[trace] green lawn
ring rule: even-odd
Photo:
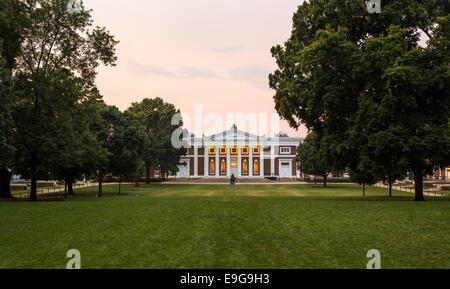
[[[124,195],[116,195],[117,186],[105,186],[105,198],[96,198],[90,188],[78,189],[76,197],[64,201],[29,203],[0,203],[0,268],[65,268],[67,251],[73,248],[81,251],[82,268],[366,268],[368,250],[375,249],[382,251],[382,268],[450,268],[450,198],[427,197],[427,202],[419,203],[413,202],[413,195],[395,191],[395,197],[388,199],[386,189],[368,188],[368,197],[362,199],[360,187],[353,185],[332,185],[327,190],[314,185],[241,185],[233,192],[225,185],[151,185],[138,188],[123,186]]]

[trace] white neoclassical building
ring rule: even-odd
[[[187,155],[182,157],[177,178],[228,178],[233,174],[239,178],[260,178],[269,177],[292,178],[299,176],[296,163],[296,150],[302,138],[279,137],[269,138],[250,134],[239,130],[234,126],[230,130],[217,134],[200,138],[192,137],[185,139],[189,146]]]

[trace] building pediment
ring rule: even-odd
[[[230,130],[220,133],[205,137],[205,141],[210,141],[239,140],[256,141],[260,140],[264,138],[264,136],[262,137],[239,130],[235,129],[237,130]]]

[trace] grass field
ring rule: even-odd
[[[327,190],[314,185],[240,185],[234,192],[224,185],[151,185],[138,188],[124,185],[122,195],[117,194],[117,186],[106,186],[104,198],[96,198],[89,188],[76,190],[77,196],[64,201],[0,203],[0,268],[65,268],[67,262],[66,253],[69,249],[78,249],[81,253],[82,268],[334,268],[365,268],[367,261],[367,251],[374,248],[382,252],[382,268],[450,268],[450,198],[427,197],[427,202],[419,203],[413,202],[413,195],[395,191],[395,197],[388,199],[386,189],[368,188],[368,197],[362,199],[360,187],[353,185],[331,185]]]

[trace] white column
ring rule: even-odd
[[[238,176],[241,177],[242,175],[242,166],[241,151],[241,147],[238,146]]]
[[[198,177],[198,146],[197,148],[194,144],[194,177]]]
[[[264,173],[264,146],[261,146],[260,151],[260,176],[264,177],[265,176]]]
[[[227,177],[231,177],[231,155],[230,151],[231,147],[227,146]]]
[[[271,143],[271,175],[274,175],[275,173],[275,148]]]
[[[220,166],[219,151],[219,147],[216,146],[216,160],[215,164],[216,162],[215,169],[215,176],[218,177],[220,176]]]
[[[208,147],[204,147],[204,167],[205,177],[208,177],[209,175],[209,158]]]
[[[253,177],[253,164],[254,166],[253,157],[253,147],[249,147],[249,176],[252,177]]]

